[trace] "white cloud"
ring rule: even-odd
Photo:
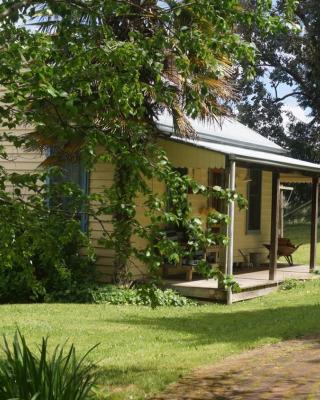
[[[282,107],[282,111],[283,111],[282,115],[284,122],[284,126],[285,126],[290,122],[287,113],[288,112],[292,113],[296,119],[302,121],[300,122],[308,123],[313,119],[307,114],[309,113],[298,105],[288,104]]]

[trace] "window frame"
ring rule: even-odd
[[[261,232],[261,225],[262,203],[262,196],[263,176],[263,172],[260,168],[254,167],[252,167],[248,169],[250,180],[247,185],[247,191],[248,207],[246,215],[246,233],[249,234],[260,234]],[[250,222],[250,204],[252,197],[256,199],[257,201],[259,198],[259,215],[258,219],[259,221],[258,228],[252,228],[249,226]],[[252,177],[253,171],[258,172],[259,174],[259,181],[258,183],[259,191],[255,193],[253,196],[250,192],[250,187],[252,183]]]
[[[224,187],[225,185],[225,170],[222,168],[208,168],[208,187],[219,186]],[[225,200],[214,198],[216,197],[210,196],[208,198],[207,204],[208,208],[212,208],[221,213],[225,212],[226,203]],[[221,180],[221,184],[212,182],[212,175],[214,175],[218,176]]]
[[[67,182],[68,180],[66,178],[68,174],[68,169],[70,172],[69,166],[73,164],[73,165],[77,164],[79,171],[79,178],[77,182],[76,182],[71,179],[70,182],[73,182],[79,185],[79,186],[85,195],[89,195],[90,181],[90,172],[85,166],[83,161],[78,157],[75,161],[65,160],[62,166],[63,175],[62,179]],[[81,229],[84,233],[89,233],[89,214],[81,212],[79,218]],[[51,185],[55,183],[49,178],[47,180],[47,185]],[[48,152],[48,156],[55,154],[51,147]]]

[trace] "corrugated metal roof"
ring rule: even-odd
[[[224,120],[221,126],[214,124],[207,124],[193,120],[189,120],[198,134],[198,140],[187,139],[170,136],[170,139],[228,155],[232,159],[245,162],[277,167],[286,168],[292,170],[316,173],[320,174],[320,165],[292,158],[285,155],[286,151],[280,147],[251,129],[238,122],[237,120]],[[159,129],[165,133],[173,133],[172,119],[167,116],[160,116],[158,123]]]
[[[269,152],[281,154],[285,154],[286,150],[234,119],[228,118],[222,118],[220,124],[205,122],[199,120],[189,119],[191,124],[197,133],[200,140],[224,144],[239,146],[250,149],[270,151]],[[158,127],[161,131],[170,134],[174,134],[172,116],[165,114],[159,116],[157,123]]]

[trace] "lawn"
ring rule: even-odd
[[[0,305],[1,332],[11,337],[18,326],[33,345],[38,344],[42,335],[49,335],[51,344],[63,343],[68,337],[70,343],[74,342],[79,351],[83,352],[96,343],[100,343],[100,347],[93,352],[92,357],[99,361],[101,375],[100,382],[110,393],[110,399],[143,399],[145,395],[158,391],[187,372],[199,366],[213,363],[227,356],[261,345],[320,331],[320,280],[306,283],[306,287],[284,292],[278,292],[262,298],[229,306],[215,304],[195,307],[150,309],[146,307],[128,306],[57,304],[19,305]]]
[[[302,224],[287,225],[284,230],[284,236],[291,239],[294,244],[302,244],[298,250],[294,253],[293,258],[295,264],[309,264],[310,252],[310,224],[306,223],[300,223]],[[318,231],[317,262],[320,266],[320,226]],[[285,262],[284,259],[280,259],[281,262]]]

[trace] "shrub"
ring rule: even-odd
[[[280,290],[287,291],[287,290],[291,290],[296,288],[300,288],[304,287],[305,283],[296,279],[292,278],[287,278],[289,279],[285,279],[280,285]]]
[[[87,355],[94,349],[92,347],[80,360],[77,358],[75,349],[73,345],[66,351],[63,345],[55,348],[51,357],[48,356],[48,340],[43,338],[41,346],[38,355],[34,354],[29,348],[23,335],[18,330],[13,341],[12,350],[4,337],[4,347],[5,359],[0,365],[0,400],[16,399],[23,400],[88,400],[94,397],[93,391],[96,381],[96,372],[93,364],[86,362]]]
[[[316,269],[312,272],[316,275],[320,275],[320,269]]]
[[[59,289],[66,290],[74,284],[93,280],[94,253],[90,246],[88,237],[81,229],[78,213],[82,206],[83,196],[81,190],[74,185],[67,184],[55,185],[48,185],[46,175],[5,175],[0,173],[0,275],[0,303],[11,302],[19,302],[42,301],[46,294]],[[53,200],[68,195],[68,208],[66,209],[63,203]],[[13,190],[9,194],[5,189],[8,179],[13,186]],[[87,249],[86,256],[80,255],[82,247]]]
[[[170,289],[163,290],[153,285],[142,285],[131,288],[123,288],[112,285],[108,285],[92,287],[75,287],[70,290],[57,292],[47,297],[46,301],[53,302],[72,302],[87,303],[104,304],[123,305],[127,304],[136,305],[141,305],[154,307],[163,306],[174,306],[179,307],[198,304],[194,301],[189,299]]]

